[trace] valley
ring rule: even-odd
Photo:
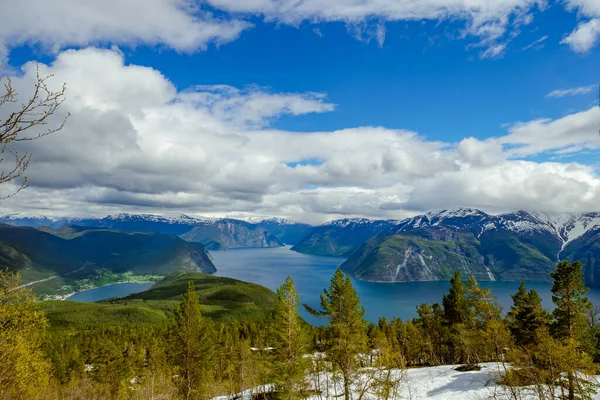
[[[493,215],[474,209],[460,208],[432,212],[401,220],[372,220],[361,218],[334,220],[318,226],[313,226],[281,218],[252,218],[245,221],[228,218],[208,218],[183,215],[174,218],[152,215],[119,214],[102,218],[54,218],[42,216],[4,215],[0,220],[11,225],[0,225],[0,261],[20,271],[24,284],[31,284],[37,294],[61,298],[71,293],[95,287],[102,283],[135,282],[153,282],[177,270],[198,270],[211,273],[216,270],[210,259],[220,252],[248,248],[264,249],[290,247],[295,252],[314,256],[343,257],[342,270],[361,280],[375,282],[447,281],[457,269],[466,275],[472,274],[480,281],[513,281],[546,282],[558,259],[579,260],[583,262],[586,283],[592,287],[600,285],[600,213],[530,213],[523,211]],[[93,263],[94,268],[81,268],[82,262]],[[40,246],[31,246],[36,240]]]

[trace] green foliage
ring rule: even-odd
[[[444,315],[446,323],[451,326],[467,322],[470,318],[470,314],[466,297],[465,296],[465,288],[461,279],[461,275],[459,271],[456,271],[454,276],[450,281],[451,286],[448,295],[443,296],[442,303],[444,311]]]
[[[541,328],[549,324],[550,318],[547,312],[543,309],[542,300],[536,291],[532,289],[528,292],[526,291],[525,284],[521,283],[516,294],[512,295],[513,303],[510,310],[507,314],[507,322],[517,345],[521,345],[525,346],[533,343],[537,331]]]
[[[212,366],[215,356],[215,342],[212,323],[201,316],[199,299],[193,281],[189,281],[187,291],[184,295],[172,320],[168,336],[170,351],[173,363],[177,367],[180,392],[185,399],[199,399],[205,397],[208,392],[208,386],[212,380]]]
[[[556,306],[553,312],[554,321],[552,326],[554,335],[560,338],[576,338],[580,339],[587,322],[586,317],[587,311],[591,308],[591,304],[589,300],[585,295],[589,290],[584,284],[582,266],[579,261],[571,263],[568,261],[563,261],[557,264],[556,271],[551,273],[553,280],[553,284],[551,290],[553,294],[552,299]]]
[[[292,279],[288,276],[284,284],[277,289],[277,300],[275,304],[275,318],[273,324],[275,336],[275,361],[274,382],[278,385],[281,398],[291,400],[300,399],[305,388],[305,373],[307,366],[307,359],[303,358],[307,348],[307,342],[302,321],[298,313],[299,297]]]
[[[353,286],[349,275],[344,275],[338,267],[331,280],[329,289],[325,289],[320,297],[321,303],[321,310],[315,310],[305,305],[306,309],[313,315],[326,318],[329,336],[329,340],[326,352],[329,360],[339,372],[343,379],[345,400],[350,399],[350,386],[359,365],[358,355],[365,352],[367,348],[366,323],[364,319],[365,310],[361,307],[359,298]]]
[[[83,280],[96,278],[99,270],[105,270],[116,274],[131,273],[137,275],[165,275],[178,271],[202,271],[211,273],[216,270],[203,246],[196,243],[188,243],[177,237],[159,234],[145,233],[126,233],[117,231],[97,229],[86,230],[78,233],[68,240],[33,228],[17,227],[0,224],[0,260],[5,260],[10,269],[21,272],[24,283],[50,278],[51,280],[34,284],[32,288],[39,294],[55,294],[60,291],[64,294],[63,286],[74,286]]]
[[[29,290],[18,287],[19,275],[9,271],[0,269],[0,399],[36,399],[42,397],[49,382],[50,365],[44,358],[40,348],[45,334],[47,322],[43,314],[35,310],[33,306],[34,299]]]

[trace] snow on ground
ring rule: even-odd
[[[511,398],[506,388],[497,384],[498,378],[502,376],[504,371],[501,364],[493,363],[482,363],[480,371],[459,372],[455,370],[459,365],[449,365],[433,367],[415,368],[404,370],[393,370],[393,376],[399,380],[397,393],[389,399],[418,400],[422,399],[443,400],[506,400]],[[309,400],[338,400],[343,399],[343,385],[340,377],[336,377],[328,372],[310,376],[311,384],[311,389],[318,389],[322,395],[312,395]],[[351,399],[357,400],[361,397],[361,393],[367,385],[365,383],[374,375],[372,370],[366,369],[360,380],[353,385]],[[253,394],[272,389],[270,384],[240,393],[235,398],[241,400],[249,400]],[[519,399],[528,400],[534,400],[538,398],[533,391],[523,388]],[[372,389],[364,391],[362,400],[373,400],[380,399]],[[227,400],[226,395],[212,400]],[[600,400],[600,394],[593,397],[593,400]]]

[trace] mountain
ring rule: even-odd
[[[258,225],[238,220],[230,219],[220,219],[209,223],[196,225],[192,229],[181,236],[185,241],[203,243],[209,250],[224,250],[232,248],[257,248],[280,247],[284,244],[276,237],[263,228]]]
[[[0,224],[0,262],[3,267],[20,272],[24,284],[34,281],[52,280],[54,286],[68,282],[86,279],[96,275],[100,269],[116,273],[123,273],[127,272],[140,275],[167,275],[175,271],[194,271],[212,273],[216,270],[205,248],[200,244],[187,242],[175,236],[152,233],[126,233],[105,229],[91,229],[79,228],[71,230],[68,238],[29,227],[17,227]]]
[[[396,225],[398,221],[390,220],[372,220],[361,218],[352,218],[332,221],[316,227],[311,230],[308,235],[292,248],[292,250],[302,253],[318,255],[337,256],[347,256],[368,239],[373,236]]]
[[[530,213],[522,211],[497,215],[490,215],[476,209],[455,209],[428,213],[402,221],[373,237],[361,245],[342,266],[343,270],[361,279],[379,281],[445,280],[457,269],[466,274],[473,274],[480,280],[510,280],[547,281],[558,259],[581,259],[586,269],[586,279],[590,285],[600,284],[600,273],[595,273],[600,266],[596,260],[600,260],[600,213],[563,214],[557,213]]]
[[[248,219],[248,222],[251,222],[264,229],[283,243],[287,245],[296,245],[309,234],[313,227],[310,225],[283,218],[272,217],[263,219],[257,218]]]
[[[38,215],[23,215],[19,213],[14,213],[0,216],[0,223],[16,226],[38,227],[47,226],[52,226],[56,223],[62,219],[60,218],[49,217]]]
[[[183,215],[176,217],[168,217],[146,214],[121,214],[113,215],[102,218],[51,218],[13,214],[0,217],[0,221],[16,226],[47,227],[58,229],[68,226],[81,226],[91,228],[103,228],[129,232],[158,233],[179,236],[190,242],[203,243],[212,250],[233,248],[278,247],[285,245],[280,237],[288,241],[292,241],[306,232],[306,225],[280,219],[270,219],[254,223],[234,219],[204,218],[199,218]],[[276,230],[273,234],[266,227]]]

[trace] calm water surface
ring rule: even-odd
[[[94,302],[104,300],[109,298],[126,296],[130,294],[142,292],[150,288],[153,284],[139,283],[123,283],[117,284],[109,285],[85,291],[77,293],[67,298],[67,300],[82,302]]]
[[[234,278],[259,284],[273,290],[283,283],[288,274],[293,278],[302,302],[315,307],[319,307],[319,294],[327,287],[335,269],[344,262],[344,258],[314,256],[297,253],[284,247],[271,249],[237,249],[211,253],[217,271],[216,275]],[[440,302],[443,295],[447,293],[450,282],[373,283],[354,279],[353,282],[366,312],[366,318],[375,323],[380,316],[391,318],[396,316],[405,320],[416,317],[416,306],[424,302],[431,303]],[[481,287],[490,288],[504,308],[508,309],[512,303],[511,296],[516,290],[520,282],[480,282]],[[543,297],[545,307],[552,308],[550,283],[527,283],[527,288],[536,290]],[[588,293],[589,298],[596,304],[600,304],[600,291],[595,290]],[[301,308],[301,315],[311,323],[318,323],[316,319],[309,315]]]

